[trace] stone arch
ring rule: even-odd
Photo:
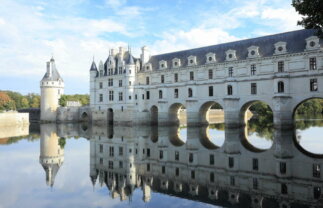
[[[248,132],[247,127],[246,125],[245,128],[243,132],[241,132],[240,136],[242,146],[247,150],[254,153],[259,153],[264,152],[270,149],[271,148],[267,149],[262,149],[253,145],[248,139],[248,134],[247,136]],[[273,146],[274,145],[270,146],[273,147]]]
[[[314,99],[323,99],[323,97],[313,96],[315,97],[308,97],[304,99],[303,99],[295,104],[292,109],[292,116],[294,120],[295,118],[296,111],[300,105],[309,100]]]
[[[177,147],[184,145],[185,143],[180,137],[179,132],[179,128],[175,126],[169,128],[169,140],[171,144]]]
[[[114,119],[114,113],[112,108],[108,108],[107,118],[108,122],[108,124],[113,125]]]
[[[81,115],[81,121],[86,122],[90,121],[89,120],[89,116],[87,112],[83,112]]]
[[[173,103],[175,104],[170,105],[168,112],[168,116],[169,124],[174,125],[180,125],[181,121],[180,123],[179,113],[180,109],[182,109],[186,107],[183,104],[179,103]]]
[[[214,150],[220,148],[220,147],[213,143],[210,138],[209,131],[208,132],[209,127],[201,127],[200,130],[199,138],[200,142],[202,145],[203,146],[207,149]]]
[[[220,105],[218,106],[222,108],[223,120],[224,123],[224,115],[223,106],[219,103],[215,101],[208,101],[201,105],[200,109],[199,110],[199,121],[202,125],[206,125],[214,123],[216,123],[217,122],[213,119],[210,119],[209,117],[210,111],[213,106]],[[218,112],[212,112],[215,114]],[[219,111],[219,117],[221,113]]]
[[[242,126],[246,125],[248,118],[247,110],[254,104],[258,102],[260,102],[264,103],[269,106],[272,112],[274,112],[272,107],[271,103],[265,102],[267,101],[259,100],[252,100],[245,102],[241,107],[239,113],[239,120],[240,124],[244,125]]]
[[[297,136],[296,131],[294,131],[293,139],[293,143],[294,143],[296,149],[303,154],[311,158],[316,158],[321,159],[323,158],[323,154],[315,153],[309,151],[304,148],[299,142]]]
[[[153,105],[150,109],[151,125],[158,125],[158,107],[155,105]]]

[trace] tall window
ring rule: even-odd
[[[164,151],[160,150],[159,158],[162,159],[163,159],[163,152]]]
[[[122,156],[123,154],[123,147],[119,147],[119,156]]]
[[[179,151],[175,151],[175,160],[178,161],[179,161]]]
[[[146,99],[149,100],[150,98],[150,91],[146,91]]]
[[[119,92],[119,101],[122,101],[123,99],[123,93],[121,92]]]
[[[229,67],[228,70],[228,76],[231,77],[233,76],[233,67]]]
[[[195,171],[193,169],[191,172],[191,179],[195,179]]]
[[[159,99],[162,99],[163,98],[163,94],[162,90],[159,90]]]
[[[119,87],[122,87],[122,80],[119,80]]]
[[[252,64],[250,69],[251,71],[251,75],[253,75],[251,76],[256,75],[256,65],[254,64]]]
[[[101,81],[99,84],[99,88],[102,89],[103,87],[103,83]]]
[[[234,158],[233,157],[229,157],[229,161],[228,162],[229,168],[233,168],[234,166]]]
[[[208,71],[208,77],[209,79],[213,79],[213,71],[214,70],[210,69]]]
[[[213,96],[213,86],[209,86],[208,91],[209,89],[209,96]]]
[[[284,162],[280,162],[280,173],[282,174],[286,174],[287,170],[286,163]]]
[[[178,98],[179,96],[178,89],[174,89],[174,98]]]
[[[258,182],[257,178],[253,178],[253,189],[258,189]]]
[[[109,101],[113,101],[114,99],[114,91],[109,91]]]
[[[100,94],[99,97],[99,102],[103,102],[103,94]]]
[[[190,73],[190,80],[194,80],[194,72],[192,70]]]
[[[178,73],[175,73],[174,76],[174,82],[178,82]]]
[[[313,164],[313,177],[320,178],[320,171],[321,173],[320,169],[320,165],[318,164]]]
[[[279,81],[278,84],[278,93],[283,93],[284,91],[284,82],[283,81]]]
[[[161,83],[164,83],[165,79],[164,81],[164,75],[161,75]]]
[[[256,83],[251,83],[251,94],[254,94],[252,95],[257,94],[257,87]]]
[[[113,79],[108,79],[108,86],[113,86]]]
[[[316,78],[314,79],[310,79],[310,91],[318,91],[318,83]]]
[[[149,85],[150,84],[150,80],[149,77],[146,77],[146,85]]]
[[[313,57],[309,59],[309,62],[310,70],[316,70],[317,68],[317,66],[316,57]]]
[[[192,163],[193,161],[193,153],[189,153],[189,162]]]
[[[109,156],[113,157],[114,155],[114,148],[115,147],[111,146],[109,148]]]
[[[212,171],[210,174],[210,182],[214,182],[214,177],[215,179],[214,174]]]
[[[122,74],[122,67],[119,67],[119,74]]]
[[[188,91],[188,97],[192,97],[193,96],[193,92],[191,88],[189,88]]]
[[[252,162],[253,170],[258,170],[259,166],[258,168],[258,159],[257,158],[253,158]]]
[[[214,155],[212,154],[210,154],[209,161],[210,165],[214,165]]]
[[[227,93],[228,95],[232,95],[233,94],[233,90],[231,85],[228,85],[227,88]]]
[[[278,64],[278,72],[284,72],[284,61],[279,61]]]

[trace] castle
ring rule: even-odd
[[[245,124],[247,110],[255,101],[261,101],[269,105],[274,115],[274,125],[279,128],[291,128],[293,124],[293,115],[297,106],[305,100],[316,97],[322,97],[323,84],[323,40],[316,36],[315,30],[299,30],[284,33],[199,48],[151,56],[147,47],[142,47],[140,58],[135,58],[129,49],[119,48],[118,53],[113,49],[109,50],[109,55],[105,62],[100,61],[97,65],[93,60],[90,70],[90,106],[86,108],[79,108],[69,109],[57,108],[57,100],[63,89],[64,84],[57,71],[52,60],[49,64],[49,69],[41,83],[42,93],[42,120],[55,120],[55,114],[51,109],[57,109],[56,120],[60,121],[87,120],[94,122],[101,122],[128,125],[146,124],[171,125],[180,123],[179,114],[185,110],[187,125],[196,126],[209,124],[210,109],[216,105],[222,106],[226,127],[237,127]]]

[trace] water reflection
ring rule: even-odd
[[[193,127],[170,128],[166,127],[148,127],[92,126],[84,124],[71,124],[67,125],[45,124],[40,126],[39,161],[44,169],[45,181],[42,177],[43,184],[53,187],[70,181],[81,173],[81,169],[73,169],[72,175],[62,174],[62,167],[75,165],[64,161],[70,150],[78,148],[75,140],[74,145],[69,145],[69,138],[88,138],[87,147],[78,150],[88,153],[89,161],[82,159],[72,161],[90,169],[85,173],[91,177],[86,182],[94,187],[94,196],[108,192],[110,199],[116,199],[132,202],[120,205],[118,200],[113,200],[116,206],[144,206],[140,202],[150,203],[157,200],[161,205],[155,207],[172,206],[171,200],[166,196],[176,196],[177,204],[182,204],[184,199],[190,200],[184,203],[188,206],[195,207],[194,201],[225,207],[321,207],[320,200],[323,183],[321,176],[321,168],[323,164],[323,159],[314,154],[310,154],[299,146],[304,138],[295,137],[295,131],[272,130],[272,139],[255,137],[250,139],[246,129],[224,129],[223,125],[211,126],[201,128]],[[73,186],[74,191],[81,188],[78,179]],[[163,203],[158,193],[165,194]],[[323,144],[315,143],[321,149]],[[70,187],[64,187],[61,192]],[[314,137],[310,133],[307,137]],[[94,202],[89,205],[95,206]]]

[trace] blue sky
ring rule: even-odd
[[[300,16],[296,13],[289,0],[149,0],[21,0],[0,0],[0,90],[14,90],[26,94],[30,92],[39,93],[39,82],[45,72],[45,64],[53,54],[59,71],[65,81],[65,94],[82,93],[88,93],[88,71],[94,54],[96,61],[106,59],[110,48],[130,45],[135,56],[139,56],[140,48],[144,45],[148,46],[152,54],[168,52],[198,47],[294,30],[301,29],[296,23]]]

